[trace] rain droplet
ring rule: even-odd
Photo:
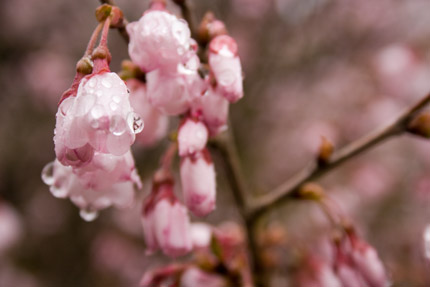
[[[111,88],[112,86],[112,85],[108,80],[104,79],[102,81],[102,85],[107,88]]]
[[[142,131],[144,127],[144,123],[140,116],[136,113],[133,112],[129,114],[127,118],[127,122],[132,131],[136,134],[140,133]]]
[[[94,119],[98,119],[102,117],[104,113],[104,111],[103,107],[99,106],[96,106],[91,109],[91,115]]]
[[[54,182],[54,162],[50,162],[43,168],[41,176],[44,183],[48,185],[52,185]]]
[[[66,99],[61,103],[61,104],[59,108],[62,115],[65,116],[72,106],[74,102],[74,97],[70,97]]]
[[[119,96],[115,96],[111,99],[116,103],[120,103],[121,102],[121,98]]]
[[[88,83],[89,86],[93,88],[96,86],[97,81],[94,77],[90,79]]]
[[[50,187],[50,191],[54,197],[59,198],[65,198],[67,195],[68,191],[65,187],[64,185],[59,186],[55,185],[53,185]]]
[[[112,102],[109,104],[109,106],[112,111],[116,111],[118,109],[118,105],[116,103]]]
[[[101,90],[97,90],[96,93],[97,96],[100,97],[104,94],[103,93]]]
[[[125,120],[121,117],[117,115],[111,118],[110,123],[109,129],[114,135],[119,136],[123,134],[126,130],[126,124]]]
[[[98,213],[97,211],[93,211],[85,209],[80,210],[80,213],[79,213],[82,219],[88,222],[90,222],[94,220],[98,217]]]

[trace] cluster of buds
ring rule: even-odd
[[[129,23],[126,28],[130,36],[129,53],[132,62],[123,62],[123,68],[131,94],[131,101],[145,121],[145,132],[137,136],[137,141],[147,145],[154,144],[166,134],[169,116],[182,116],[176,137],[179,155],[181,159],[180,168],[180,175],[184,204],[180,202],[173,193],[174,186],[172,177],[165,178],[170,167],[162,167],[154,177],[153,190],[143,203],[143,228],[149,251],[160,249],[167,255],[176,257],[184,254],[192,249],[188,209],[196,216],[206,216],[216,208],[216,177],[214,165],[209,152],[206,147],[209,137],[214,136],[227,128],[229,104],[237,101],[243,96],[242,69],[235,40],[227,34],[224,24],[213,17],[205,17],[200,30],[208,32],[204,39],[198,39],[203,52],[199,51],[199,43],[191,37],[191,32],[187,22],[178,18],[167,10],[164,1],[152,1],[150,7],[138,21]]]
[[[181,263],[175,263],[168,266],[147,271],[143,276],[140,285],[141,287],[164,286],[177,286],[190,287],[201,286],[214,287],[243,286],[247,287],[252,286],[246,254],[244,246],[244,234],[240,227],[234,223],[229,222],[215,228],[202,223],[196,223],[191,225],[191,234],[195,255],[189,262]]]
[[[348,230],[346,237],[336,243],[335,268],[336,273],[341,283],[346,287],[353,286],[385,287],[389,285],[389,281],[383,265],[375,249],[366,242],[357,236],[353,230]]]
[[[129,149],[135,140],[135,135],[143,130],[143,121],[134,111],[130,103],[128,90],[124,81],[115,73],[110,72],[109,66],[110,56],[107,46],[107,36],[110,26],[117,26],[122,20],[122,13],[118,8],[107,5],[103,5],[95,12],[100,23],[94,32],[84,56],[77,64],[77,73],[70,89],[63,94],[58,107],[54,137],[56,160],[45,167],[42,173],[42,178],[49,187],[53,195],[62,198],[69,197],[81,210],[81,216],[86,220],[93,220],[99,210],[112,205],[121,206],[129,206],[133,201],[135,187],[141,187],[141,181],[135,169],[134,160]],[[98,48],[93,49],[101,30],[102,34]]]
[[[346,230],[346,234],[341,238],[336,238],[334,246],[334,256],[328,260],[324,260],[313,255],[307,255],[301,265],[303,269],[298,272],[296,279],[298,286],[339,287],[385,287],[390,285],[385,269],[375,249],[362,239],[357,236],[355,231],[351,230]]]

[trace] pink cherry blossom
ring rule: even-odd
[[[373,287],[383,287],[388,285],[388,281],[385,269],[375,249],[371,246],[362,240],[356,237],[352,238],[352,247],[351,258],[355,266],[360,273],[369,285]]]
[[[191,44],[190,31],[188,25],[184,20],[180,19],[166,11],[158,10],[148,10],[137,22],[133,22],[127,25],[127,30],[130,36],[129,50],[129,54],[133,62],[139,66],[144,72],[149,72],[160,68],[174,71],[179,63],[185,63],[187,59]]]
[[[213,136],[227,129],[228,114],[229,108],[229,101],[222,96],[217,89],[210,87],[204,95],[196,99],[193,103],[192,110],[192,114],[196,116],[200,116],[208,128],[212,136]]]
[[[55,197],[62,198],[70,198],[72,202],[81,209],[81,215],[84,219],[89,221],[95,219],[99,210],[106,208],[112,205],[119,207],[126,207],[131,205],[134,200],[134,192],[136,187],[141,189],[141,181],[135,169],[133,157],[130,152],[120,156],[116,156],[109,154],[104,154],[96,152],[90,163],[84,167],[78,168],[74,168],[63,165],[57,160],[48,164],[42,172],[42,178],[45,183],[50,186],[50,191]]]
[[[216,188],[215,169],[209,153],[206,149],[197,153],[193,156],[189,156],[182,158],[180,169],[181,180],[182,184],[182,189],[186,206],[197,216],[204,216],[215,210]]]
[[[126,153],[135,139],[135,133],[140,132],[143,127],[143,123],[140,119],[134,112],[130,105],[127,88],[124,82],[119,78],[117,74],[104,72],[83,79],[79,86],[76,97],[69,97],[62,101],[57,112],[57,121],[54,138],[56,155],[59,161],[65,165],[77,166],[81,166],[90,162],[95,151],[112,154],[118,156]]]
[[[149,100],[151,104],[162,112],[168,115],[178,115],[187,111],[194,100],[202,95],[204,88],[204,83],[197,71],[200,62],[195,54],[186,64],[179,64],[173,72],[160,69],[147,73],[146,77],[147,81],[147,91]]]
[[[186,118],[179,128],[178,135],[178,147],[180,156],[192,155],[196,152],[201,151],[205,146],[207,142],[208,138],[208,131],[205,125],[201,121],[190,118]]]
[[[145,124],[145,128],[144,132],[137,134],[136,139],[136,143],[140,144],[143,146],[152,146],[164,137],[165,137],[168,131],[168,127],[169,121],[167,116],[162,114],[159,110],[153,107],[150,103],[147,94],[147,90],[145,84],[137,80],[132,79],[127,81],[127,85],[130,90],[130,102],[132,107],[140,116],[143,120]]]
[[[192,246],[190,231],[190,222],[187,210],[174,196],[172,192],[172,185],[169,183],[156,183],[150,196],[144,201],[143,208],[142,221],[145,239],[149,252],[153,252],[160,248],[167,256],[175,257],[184,255],[191,250]]]
[[[232,37],[225,35],[221,35],[214,38],[209,45],[209,62],[210,68],[216,80],[217,86],[223,96],[231,102],[235,102],[243,97],[243,82],[241,62],[237,54],[237,45],[235,41]]]

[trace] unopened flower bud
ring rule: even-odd
[[[224,97],[232,103],[237,101],[243,97],[243,82],[241,62],[238,56],[238,48],[236,42],[232,37],[226,35],[222,35],[214,38],[209,45],[209,65],[217,84],[216,88],[221,92]]]
[[[430,138],[430,112],[425,112],[415,117],[409,124],[407,128],[407,131],[415,135],[422,136],[420,137]]]
[[[111,15],[111,20],[110,27],[113,28],[118,28],[123,27],[123,21],[124,19],[122,10],[120,9],[116,6],[112,6]]]
[[[167,256],[175,257],[184,255],[192,249],[192,243],[190,229],[190,222],[187,210],[176,198],[173,193],[171,183],[166,183],[158,184],[154,182],[153,192],[145,200],[143,206],[142,221],[146,244],[150,252],[156,251],[159,247]]]
[[[205,146],[207,142],[208,138],[208,131],[205,125],[200,121],[189,118],[186,118],[179,128],[178,136],[177,140],[178,140],[179,155],[182,157],[187,155],[191,155],[197,152],[202,150]]]
[[[317,161],[319,165],[323,165],[327,164],[330,160],[331,156],[333,153],[334,147],[332,143],[327,138],[323,136],[321,139],[321,144],[319,148],[319,151]]]
[[[95,13],[97,21],[99,22],[103,22],[104,21],[111,15],[112,7],[111,5],[107,4],[103,4],[97,8]]]
[[[180,171],[183,193],[186,206],[197,216],[205,216],[214,210],[215,206],[216,188],[215,171],[214,166],[209,153],[206,149],[191,156],[184,157],[181,162]]]
[[[322,197],[324,193],[324,192],[323,188],[319,185],[314,183],[307,183],[301,187],[299,191],[299,196],[301,199],[314,200],[320,200]]]
[[[82,57],[78,62],[76,68],[77,72],[82,74],[85,75],[91,74],[93,69],[93,63],[89,57]]]

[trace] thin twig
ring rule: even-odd
[[[126,43],[129,43],[130,37],[129,39],[129,35],[127,32],[125,27],[126,27],[129,22],[128,21],[125,17],[123,17],[122,26],[117,28],[120,34]],[[116,6],[113,0],[99,0],[101,4],[108,4],[114,6]]]
[[[257,198],[251,203],[249,216],[257,218],[276,205],[282,205],[288,198],[295,197],[297,190],[305,183],[317,179],[352,158],[368,150],[383,141],[393,136],[403,133],[406,129],[408,124],[417,112],[430,102],[430,94],[429,94],[412,107],[407,110],[403,113],[391,124],[381,129],[371,133],[353,142],[334,153],[326,165],[320,165],[313,163],[306,167],[291,178],[280,185],[273,190],[264,195]]]
[[[257,232],[255,224],[249,220],[247,207],[250,205],[247,201],[249,197],[248,189],[243,175],[241,171],[240,161],[231,129],[228,130],[228,131],[220,135],[209,143],[210,147],[218,151],[222,158],[224,170],[232,192],[236,205],[245,224],[245,228],[250,258],[250,264],[252,267],[252,273],[255,285],[256,286],[264,286],[258,282],[262,281],[263,267],[262,268],[258,252],[259,249],[257,244],[256,237]]]

